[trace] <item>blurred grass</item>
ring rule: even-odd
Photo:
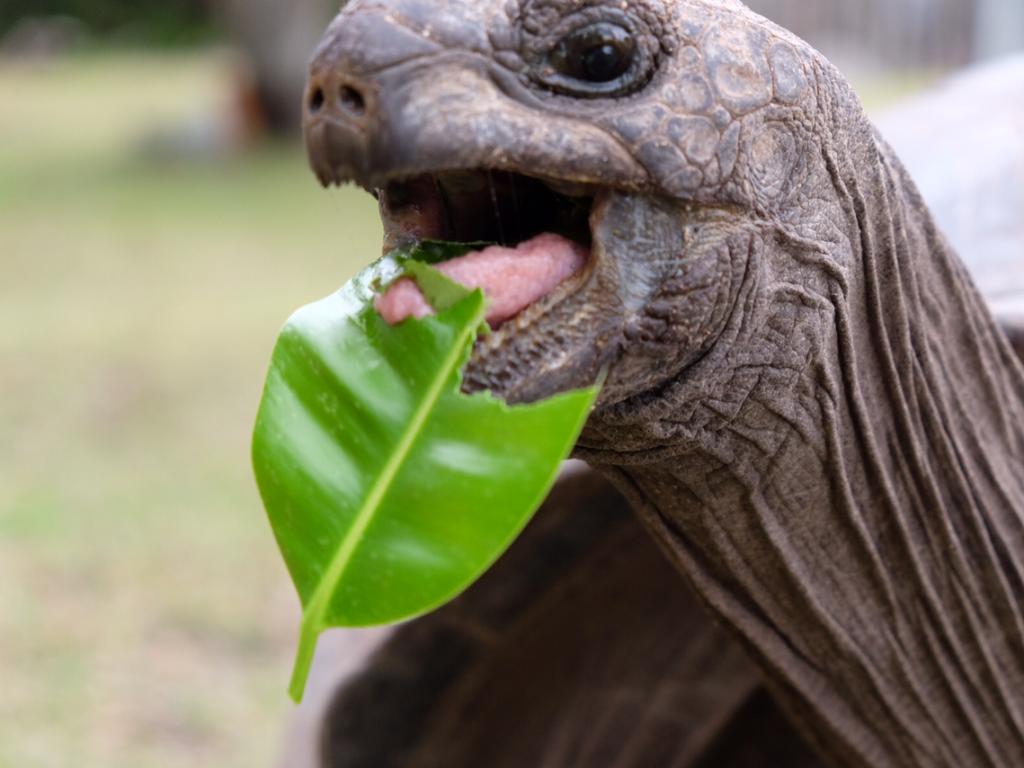
[[[248,460],[250,430],[270,352],[282,321],[293,309],[333,290],[379,250],[380,236],[372,199],[353,190],[325,192],[315,184],[298,147],[272,147],[251,155],[193,163],[149,160],[139,149],[146,134],[220,107],[230,78],[230,63],[221,55],[89,55],[33,66],[0,63],[0,767],[270,766],[278,759],[290,704],[285,694],[299,610],[255,491]]]

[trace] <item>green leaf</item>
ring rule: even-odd
[[[285,325],[274,351],[252,441],[256,479],[277,540],[304,607],[300,641],[290,693],[300,700],[318,634],[327,627],[376,625],[413,617],[442,605],[472,584],[510,544],[546,496],[590,412],[597,388],[566,393],[536,404],[512,407],[487,393],[468,396],[460,392],[461,372],[486,314],[483,294],[434,280],[440,273],[409,261],[421,252],[405,250],[379,260],[333,296],[299,310]],[[389,326],[371,307],[374,290],[407,273],[432,284],[422,289],[444,309],[436,316]]]
[[[417,261],[409,261],[406,266],[405,275],[415,280],[424,296],[436,312],[447,310],[470,293],[467,288],[449,278],[438,270]]]

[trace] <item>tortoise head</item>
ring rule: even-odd
[[[351,0],[329,28],[312,61],[305,105],[305,135],[312,166],[323,184],[354,182],[379,196],[387,247],[412,238],[517,242],[550,230],[588,244],[591,256],[584,271],[478,343],[465,375],[468,388],[488,388],[514,402],[534,399],[592,381],[607,370],[602,408],[644,399],[678,381],[698,365],[726,368],[711,354],[723,344],[751,359],[762,340],[749,318],[767,298],[758,285],[777,268],[800,270],[814,259],[792,258],[792,251],[816,252],[838,209],[823,141],[822,74],[829,66],[807,46],[732,0]],[[774,264],[780,244],[789,252],[784,266]],[[707,387],[730,373],[701,377]]]

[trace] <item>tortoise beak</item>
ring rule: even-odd
[[[380,13],[364,12],[351,15],[340,14],[328,28],[312,59],[303,103],[303,131],[311,167],[322,184],[368,181],[374,154],[389,155],[387,146],[380,152],[374,151],[389,126],[394,127],[399,115],[382,103],[381,94],[394,91],[395,70],[402,62],[421,58],[439,50],[438,45],[395,24]]]
[[[341,78],[311,81],[307,87],[305,116],[303,129],[310,165],[321,184],[327,186],[348,178],[356,178],[366,173],[366,161],[369,155],[369,138],[377,119],[376,99],[367,97],[369,87]]]
[[[370,191],[385,187],[389,182],[429,173],[480,168],[556,178],[573,183],[638,188],[648,181],[646,171],[615,138],[588,122],[566,116],[538,112],[536,102],[515,73],[498,65],[485,43],[472,38],[481,29],[463,24],[463,37],[425,37],[375,5],[350,4],[329,27],[311,63],[304,105],[304,135],[312,169],[324,185],[354,182]]]

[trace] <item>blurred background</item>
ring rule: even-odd
[[[258,500],[248,461],[250,430],[271,349],[281,323],[293,309],[330,292],[379,251],[380,233],[372,199],[354,190],[321,190],[308,172],[296,133],[304,65],[338,0],[2,0],[0,7],[0,767],[270,766],[281,762],[292,706],[285,693],[299,610]],[[1011,0],[757,0],[750,5],[814,42],[846,71],[872,111],[892,106],[952,71],[1024,47],[1024,2]]]

